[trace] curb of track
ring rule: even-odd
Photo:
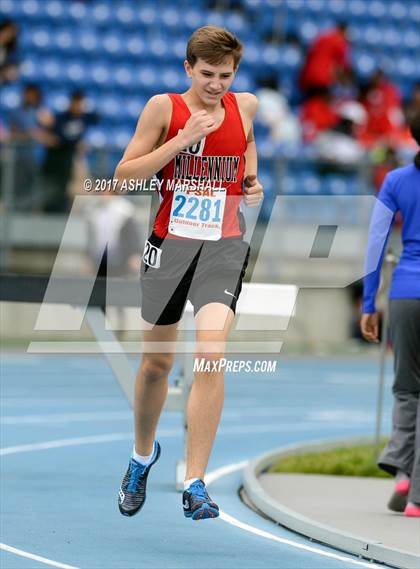
[[[311,451],[323,451],[340,447],[366,443],[373,440],[368,437],[357,437],[359,438],[332,439],[278,448],[257,457],[249,462],[244,470],[243,479],[243,486],[248,497],[257,509],[274,521],[290,529],[311,539],[354,555],[403,569],[418,569],[420,565],[420,557],[405,551],[388,547],[379,542],[343,531],[320,523],[284,506],[272,498],[263,488],[259,482],[259,475],[268,469],[275,461],[281,457],[305,453]]]

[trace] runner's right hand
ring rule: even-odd
[[[185,124],[184,128],[179,135],[184,149],[199,142],[203,138],[212,132],[216,130],[219,126],[211,115],[204,110],[200,110],[192,114]]]

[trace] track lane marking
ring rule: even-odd
[[[284,538],[241,521],[221,509],[220,517],[223,521],[242,530],[275,542],[318,555],[369,569],[383,569],[383,566],[374,563],[361,561],[323,550]],[[113,434],[53,440],[45,442],[7,447],[0,449],[0,455],[14,454],[70,446],[111,442],[121,440],[132,439],[132,433],[113,433]],[[243,461],[224,466],[208,473],[205,479],[206,483],[210,485],[221,478],[244,468],[248,461]],[[37,560],[43,563],[64,569],[78,569],[78,568],[57,562],[19,550],[5,544],[1,544],[1,549],[26,557]],[[158,435],[163,438],[180,436],[179,430],[162,430]]]
[[[272,533],[243,522],[232,516],[221,509],[220,514],[220,518],[227,523],[255,535],[298,549],[354,565],[371,569],[383,569],[383,565],[379,565],[372,562],[361,561],[342,555],[322,550],[315,547],[299,543],[289,539],[280,537]],[[232,473],[243,469],[246,465],[248,461],[243,461],[228,465],[219,468],[209,473],[205,478],[206,484],[210,485],[217,480]]]
[[[52,560],[44,557],[21,550],[10,546],[0,542],[0,550],[1,550],[26,558],[54,567],[61,569],[78,569],[77,567]]]

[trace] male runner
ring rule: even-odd
[[[187,45],[185,69],[192,86],[183,94],[163,94],[152,97],[144,108],[136,130],[114,174],[118,180],[146,179],[156,175],[160,184],[160,205],[151,235],[144,249],[141,273],[142,295],[142,317],[153,326],[143,336],[146,345],[176,342],[177,327],[188,298],[193,303],[196,327],[196,356],[216,363],[223,357],[225,344],[233,319],[249,254],[249,245],[243,241],[244,226],[239,207],[242,198],[247,206],[257,206],[263,198],[262,187],[257,178],[257,158],[252,126],[257,104],[256,96],[248,93],[231,93],[229,89],[234,79],[242,53],[241,43],[229,31],[213,26],[206,26],[194,32]],[[145,501],[147,477],[151,467],[159,459],[160,447],[155,438],[157,423],[167,395],[167,379],[175,357],[171,351],[157,353],[146,348],[138,371],[135,388],[135,443],[130,463],[119,492],[119,509],[123,515],[132,516],[140,510]],[[219,509],[207,493],[203,480],[220,417],[223,403],[223,371],[211,367],[213,371],[197,372],[189,397],[187,413],[188,422],[187,467],[183,498],[184,515],[195,520],[218,517]]]

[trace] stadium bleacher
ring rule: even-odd
[[[330,26],[339,19],[349,22],[354,68],[359,78],[367,78],[379,65],[399,87],[404,97],[408,97],[419,74],[418,60],[419,46],[420,5],[416,1],[360,0],[243,0],[242,9],[222,12],[211,9],[214,3],[207,0],[195,0],[193,8],[189,2],[166,0],[151,2],[119,0],[92,0],[88,2],[77,0],[2,0],[2,17],[12,18],[19,25],[19,47],[22,65],[19,81],[2,87],[1,109],[5,115],[18,106],[23,82],[34,81],[39,83],[44,93],[46,105],[56,112],[64,109],[69,92],[77,88],[83,89],[100,116],[100,122],[89,130],[89,143],[95,148],[117,146],[119,151],[124,148],[134,130],[138,116],[148,97],[158,92],[181,91],[187,88],[188,82],[182,67],[185,56],[185,44],[191,32],[198,27],[210,23],[226,27],[243,38],[246,48],[240,72],[235,80],[234,90],[254,91],[259,78],[272,74],[278,75],[284,92],[294,106],[297,99],[296,77],[303,61],[304,49],[321,30]],[[294,178],[293,191],[284,183],[284,193],[299,192],[311,194],[321,191],[338,195],[355,192],[355,181],[347,176],[320,186],[315,172],[308,171]],[[263,169],[261,174],[267,181],[273,172],[263,162],[286,151],[268,140],[268,129],[257,123],[255,128]],[[278,45],[266,43],[265,38],[273,28],[282,38],[293,32],[301,43]]]

